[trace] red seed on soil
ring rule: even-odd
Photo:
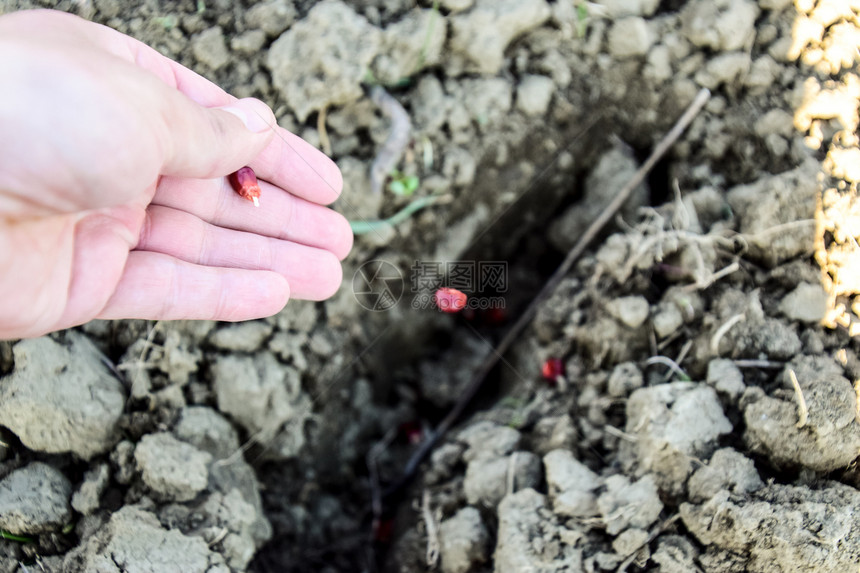
[[[553,383],[557,382],[558,378],[564,376],[565,371],[564,364],[560,358],[549,358],[544,361],[541,369],[541,373],[544,379]]]
[[[449,313],[456,313],[460,311],[465,307],[467,300],[467,295],[459,290],[452,288],[444,287],[438,289],[435,294],[435,301],[436,305],[442,312]]]
[[[255,206],[259,207],[259,198],[261,194],[261,190],[255,174],[252,168],[246,166],[241,168],[237,171],[229,175],[229,181],[236,192],[242,197],[249,201],[253,202]]]
[[[418,445],[423,439],[423,432],[420,424],[415,421],[409,421],[401,424],[398,429],[399,434],[405,438],[410,445]]]

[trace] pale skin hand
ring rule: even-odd
[[[352,235],[345,218],[323,206],[335,200],[342,189],[341,173],[329,159],[301,139],[276,126],[272,111],[258,100],[236,100],[215,85],[142,44],[115,31],[59,12],[33,11],[0,16],[0,218],[0,339],[34,336],[101,318],[246,320],[278,313],[290,297],[319,301],[332,295],[341,284],[341,262],[352,246]],[[261,206],[257,208],[234,192],[224,176],[249,164],[262,182]]]

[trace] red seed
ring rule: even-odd
[[[404,437],[409,444],[414,446],[420,443],[423,439],[423,432],[420,424],[415,421],[409,421],[401,424],[398,429],[400,434]]]
[[[507,319],[507,315],[505,309],[497,307],[491,307],[486,311],[485,316],[485,321],[488,325],[493,326],[497,326],[503,324]]]
[[[252,168],[246,166],[241,168],[237,171],[229,176],[229,181],[236,192],[242,197],[249,201],[253,202],[255,206],[259,207],[259,198],[261,194],[261,190],[255,174]]]
[[[544,379],[550,382],[555,383],[558,379],[560,377],[564,376],[565,372],[564,364],[560,358],[549,358],[544,361],[541,369],[541,373]]]
[[[386,519],[374,523],[374,539],[376,542],[384,544],[390,542],[393,534],[394,518]]]
[[[444,287],[437,290],[435,294],[435,301],[436,305],[442,312],[449,313],[456,313],[460,311],[465,307],[467,300],[467,295],[459,290],[452,288]]]

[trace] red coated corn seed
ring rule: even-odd
[[[556,382],[558,378],[564,376],[565,372],[564,364],[560,358],[549,358],[542,364],[541,373],[544,379],[552,383]]]
[[[438,289],[435,294],[435,301],[436,305],[442,312],[449,313],[456,313],[460,311],[465,307],[467,299],[467,295],[459,290],[452,288],[444,287]]]
[[[259,207],[259,199],[261,192],[256,176],[252,168],[246,166],[241,168],[236,172],[229,175],[229,180],[233,188],[239,195],[247,200],[252,201],[256,207]]]

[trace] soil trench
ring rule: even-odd
[[[0,14],[41,6],[69,11],[138,38],[239,97],[255,96],[271,106],[281,125],[333,157],[344,175],[344,193],[332,207],[349,219],[357,238],[338,294],[323,303],[292,301],[274,317],[244,323],[100,321],[32,340],[0,342],[0,572],[413,572],[824,572],[857,570],[860,565],[858,510],[860,280],[856,278],[857,215],[860,6],[840,0],[322,0],[0,1]],[[477,398],[393,496],[410,458],[458,402],[472,379],[587,227],[604,211],[702,88],[712,91],[708,103],[589,248],[487,377]],[[470,307],[455,315],[438,312],[432,294],[442,285],[469,293]]]

